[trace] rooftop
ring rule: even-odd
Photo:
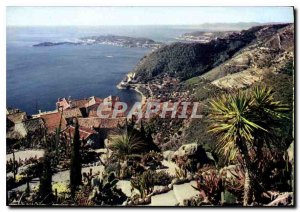
[[[94,134],[98,134],[99,133],[94,130],[88,128],[82,127],[80,125],[79,129],[79,133],[81,141],[82,139],[87,140],[89,137],[90,136]],[[68,126],[64,131],[64,133],[65,131],[67,136],[71,135],[72,138],[73,136],[75,131],[75,127],[73,126]]]
[[[55,113],[47,114],[39,116],[43,119],[43,120],[45,124],[45,128],[46,127],[48,132],[55,132],[55,131],[57,127],[58,129],[61,118],[61,112],[57,112]],[[62,117],[62,129],[65,129],[67,124],[65,118]]]

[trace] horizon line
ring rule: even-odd
[[[90,27],[95,26],[93,27],[110,26],[199,26],[207,24],[247,24],[251,23],[256,24],[294,24],[294,22],[258,22],[252,21],[254,22],[249,21],[251,22],[208,22],[196,24],[128,24],[124,25],[120,24],[102,25],[12,25],[6,24],[6,27]]]

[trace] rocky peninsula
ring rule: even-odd
[[[100,44],[117,46],[133,48],[137,47],[138,48],[147,48],[156,49],[160,47],[161,47],[162,43],[154,41],[154,40],[147,38],[138,38],[125,36],[113,35],[102,35],[98,36],[89,36],[80,38],[76,41],[72,42],[43,42],[36,44],[33,45],[33,47],[47,47],[63,45],[96,45]]]

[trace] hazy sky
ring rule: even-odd
[[[52,25],[56,26],[63,25],[170,25],[192,25],[204,23],[222,22],[293,22],[293,7],[7,7],[7,25],[16,25],[23,26],[38,25],[47,26]]]

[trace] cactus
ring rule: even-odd
[[[12,155],[13,153],[13,164],[12,169],[13,167],[12,173],[13,171],[14,183],[16,180],[16,175],[18,172],[18,168],[17,163],[15,159],[15,154],[14,149]]]
[[[107,205],[107,206],[111,205],[115,205],[122,204],[127,198],[125,194],[119,189],[117,187],[118,179],[116,178],[114,173],[113,172],[108,175],[104,176],[103,177],[99,184],[93,192],[91,196],[91,200],[97,205]]]
[[[145,198],[145,197],[153,192],[155,181],[155,172],[151,170],[147,170],[137,177],[131,180],[131,186],[139,191],[141,198]]]

